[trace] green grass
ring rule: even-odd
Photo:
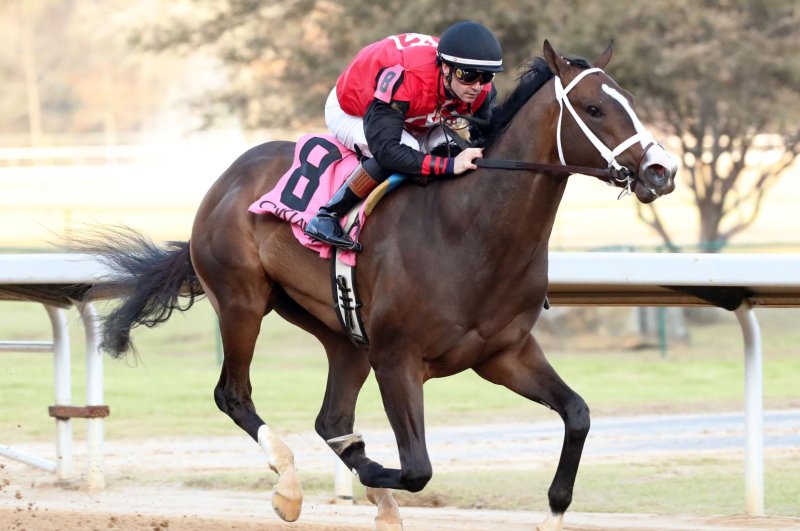
[[[214,314],[205,300],[184,314],[175,314],[169,322],[156,329],[138,329],[133,333],[140,355],[118,360],[105,358],[105,401],[113,411],[105,426],[111,438],[133,437],[236,434],[239,430],[216,408],[211,395],[219,373]],[[692,328],[692,346],[671,349],[665,360],[656,350],[587,352],[552,351],[547,355],[564,379],[586,399],[595,414],[675,411],[740,410],[743,405],[743,353],[738,325],[731,315],[712,325]],[[311,430],[324,393],[326,370],[325,354],[315,340],[278,318],[269,315],[262,329],[251,369],[254,399],[262,417],[281,432]],[[53,403],[52,365],[49,354],[5,353],[0,358],[0,429],[5,443],[49,438],[52,433],[52,420],[47,417],[46,408]],[[452,377],[428,382],[425,387],[426,419],[430,425],[555,418],[553,412],[488,383],[469,371]],[[797,354],[800,334],[793,325],[799,313],[793,310],[761,312],[765,355],[764,390],[766,405],[800,405],[800,358]],[[49,321],[41,305],[26,303],[0,303],[0,339],[49,339]],[[361,394],[357,410],[357,425],[361,428],[388,426],[374,378],[369,378]],[[69,311],[72,344],[73,404],[83,404],[85,394],[83,338],[76,311]]]

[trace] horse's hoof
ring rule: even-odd
[[[294,522],[299,518],[302,506],[302,493],[298,495],[288,495],[278,490],[277,485],[273,490],[272,501],[272,505],[275,512],[281,519],[287,522]]]
[[[546,517],[545,521],[538,525],[536,529],[538,531],[561,531],[563,527],[563,514],[551,514]]]
[[[375,522],[375,531],[403,531],[403,526],[402,522],[397,522],[377,520]]]
[[[278,482],[273,489],[272,501],[273,509],[280,518],[288,522],[294,522],[299,518],[302,506],[303,494],[299,477],[294,469],[292,468],[286,470],[281,474]]]
[[[368,500],[377,506],[378,514],[375,519],[375,531],[403,531],[403,525],[399,510],[390,490],[383,488],[376,488],[366,487],[366,493]]]

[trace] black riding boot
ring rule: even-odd
[[[337,247],[358,252],[362,250],[361,244],[352,240],[341,226],[341,219],[380,183],[360,164],[326,205],[322,207],[316,215],[308,224],[304,231],[307,236],[322,242]],[[374,160],[369,158],[365,165]]]

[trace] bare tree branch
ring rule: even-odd
[[[653,204],[644,205],[637,202],[636,204],[637,214],[638,218],[647,224],[659,234],[670,252],[680,252],[680,248],[674,244],[659,215]],[[645,214],[645,210],[649,211],[650,217]]]

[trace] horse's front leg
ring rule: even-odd
[[[376,378],[378,382],[387,416],[394,431],[401,463],[401,470],[386,468],[366,456],[363,438],[358,434],[351,433],[325,440],[365,487],[396,489],[418,492],[426,485],[432,474],[430,462],[425,444],[422,399],[422,379],[420,374],[398,366],[391,368],[376,368]]]
[[[377,362],[372,362],[386,413],[394,433],[398,449],[401,470],[387,469],[377,463],[369,461],[356,469],[362,484],[369,487],[398,489],[417,492],[424,488],[432,476],[432,469],[425,441],[424,411],[423,402],[423,376],[418,357],[406,350],[380,349],[383,354]],[[378,346],[373,342],[373,349]]]
[[[325,334],[317,330],[317,335],[324,344],[328,358],[328,373],[326,389],[322,406],[315,423],[316,431],[351,470],[356,470],[367,463],[373,463],[366,456],[363,438],[353,432],[357,397],[371,369],[366,351],[356,348],[339,334]],[[376,531],[402,531],[403,527],[398,507],[389,489],[367,487],[366,496],[379,510],[374,522]]]
[[[543,523],[537,528],[541,531],[561,531],[563,516],[571,502],[573,490],[584,443],[590,427],[589,409],[584,400],[564,383],[547,361],[540,347],[532,336],[527,335],[519,344],[488,359],[474,369],[478,374],[489,381],[504,386],[529,399],[543,404],[555,410],[563,419],[565,426],[565,436],[557,469],[548,493],[549,504],[551,513]]]

